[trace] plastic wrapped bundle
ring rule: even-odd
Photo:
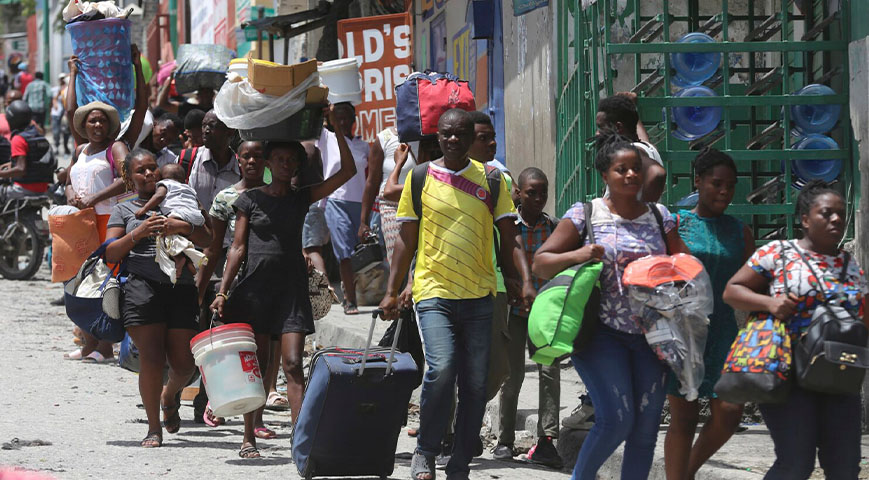
[[[713,309],[712,287],[710,279],[701,262],[691,255],[680,254],[672,256],[660,255],[646,257],[633,262],[627,267],[623,276],[623,283],[628,289],[632,308],[639,316],[638,324],[655,354],[673,370],[680,382],[680,392],[689,401],[695,400],[705,372],[703,359],[708,333],[709,316]]]
[[[193,92],[201,88],[210,88],[218,91],[224,83],[230,61],[235,57],[234,52],[221,45],[203,44],[185,44],[178,47],[175,76],[175,85],[178,93],[184,94]]]
[[[135,97],[133,70],[131,58],[131,22],[124,19],[111,18],[101,20],[73,23],[66,26],[71,38],[73,52],[80,60],[79,71],[76,81],[76,96],[79,106],[95,101],[101,101],[113,106],[118,110],[122,121],[128,117],[134,105]]]

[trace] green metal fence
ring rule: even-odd
[[[759,241],[794,236],[794,204],[797,193],[789,159],[840,159],[844,165],[837,184],[849,201],[851,216],[859,193],[859,177],[848,111],[848,0],[841,1],[840,11],[829,11],[826,0],[777,0],[773,2],[751,0],[735,2],[689,0],[578,0],[557,0],[557,45],[558,65],[556,207],[561,214],[575,202],[599,196],[604,186],[593,166],[594,149],[590,140],[595,132],[595,115],[599,99],[627,89],[637,93],[641,118],[664,159],[668,185],[661,202],[671,207],[694,189],[691,162],[701,147],[708,144],[733,156],[740,171],[736,195],[728,213],[739,216],[752,227]],[[840,121],[829,134],[840,146],[839,150],[792,150],[793,140],[789,105],[827,103],[843,104]],[[676,52],[722,52],[723,60],[717,75],[705,83],[719,96],[676,98],[671,79],[670,54]],[[688,143],[672,137],[671,106],[723,106],[723,115],[717,130],[702,138]],[[791,94],[811,83],[827,84],[836,95],[805,97]],[[710,34],[716,43],[686,44],[674,41],[683,33],[698,31]],[[848,238],[853,237],[853,222],[849,222]]]

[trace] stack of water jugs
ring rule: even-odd
[[[675,97],[713,97],[717,96],[714,90],[702,84],[708,80],[716,73],[720,65],[722,56],[721,52],[682,52],[671,54],[671,65],[675,71],[671,79],[671,84],[681,89],[675,93]],[[675,138],[686,141],[696,140],[714,131],[720,123],[723,109],[719,106],[708,107],[687,106],[671,108],[671,113],[676,126],[672,133]],[[715,40],[707,34],[698,32],[691,32],[679,39],[677,43],[711,43]]]
[[[799,150],[834,150],[839,148],[837,142],[826,134],[835,127],[841,112],[841,104],[818,104],[816,105],[794,105],[790,107],[791,123],[793,127],[791,133],[796,139],[791,148]],[[827,160],[791,160],[791,167],[795,185],[798,189],[807,181],[818,179],[830,182],[838,177],[842,169],[842,162],[837,158]],[[801,96],[834,95],[836,91],[825,85],[811,83],[793,94]],[[784,171],[784,161],[782,161],[782,170]]]

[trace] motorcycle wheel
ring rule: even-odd
[[[26,280],[32,278],[40,268],[43,260],[44,247],[32,218],[19,218],[18,226],[7,242],[0,241],[0,275],[9,280]]]

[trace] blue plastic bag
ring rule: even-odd
[[[73,53],[80,59],[79,71],[76,81],[76,93],[78,105],[82,106],[94,101],[101,101],[113,106],[118,110],[122,122],[129,116],[135,101],[134,77],[131,56],[131,21],[123,19],[112,18],[100,20],[74,23],[65,26],[71,37]]]

